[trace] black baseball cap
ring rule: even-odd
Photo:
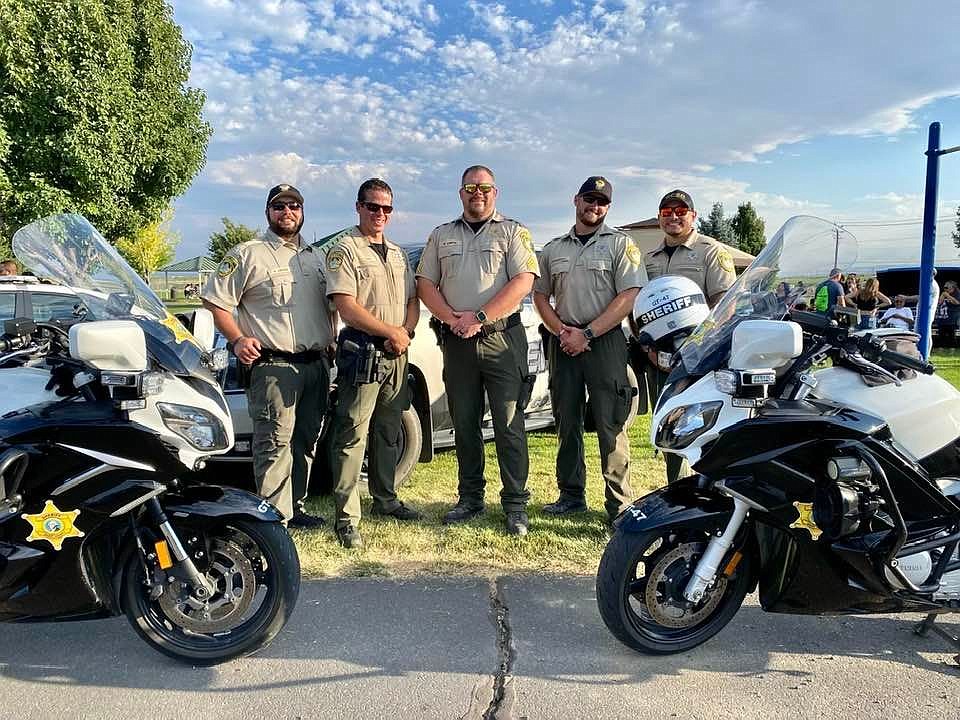
[[[691,196],[685,190],[676,189],[667,193],[661,200],[659,204],[659,208],[663,209],[670,201],[678,201],[684,204],[690,211],[695,211],[694,203]]]
[[[288,184],[280,184],[269,189],[267,197],[266,204],[268,207],[273,201],[283,197],[288,197],[297,201],[303,206],[304,200],[299,190],[293,186]]]
[[[603,197],[612,203],[612,184],[605,178],[601,176],[591,176],[582,184],[577,194],[579,196],[590,194],[591,195],[598,195]]]

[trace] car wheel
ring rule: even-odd
[[[419,417],[415,409],[411,407],[404,411],[401,417],[401,427],[400,450],[395,479],[395,488],[399,488],[408,481],[419,459],[423,442],[422,428]],[[309,495],[330,495],[333,490],[333,481],[330,465],[330,434],[326,423],[319,439],[312,468],[309,489]],[[367,473],[367,461],[365,457],[361,472],[360,487],[362,493],[368,494]]]

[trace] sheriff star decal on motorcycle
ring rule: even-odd
[[[65,539],[72,537],[84,537],[84,532],[75,527],[75,522],[80,513],[80,510],[66,511],[61,511],[51,500],[47,500],[42,511],[36,514],[24,514],[20,516],[32,526],[32,532],[25,540],[30,541],[47,540],[55,550],[60,550]]]
[[[794,522],[790,524],[790,528],[802,528],[807,530],[810,534],[813,540],[817,540],[823,531],[817,526],[813,516],[813,504],[795,501],[793,504],[798,513],[798,518]]]

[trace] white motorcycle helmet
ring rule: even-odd
[[[688,278],[672,275],[657,277],[641,289],[635,300],[633,314],[637,339],[642,348],[646,350],[651,363],[663,370],[669,370],[672,356],[686,338],[709,315],[709,308],[703,293],[697,284]]]

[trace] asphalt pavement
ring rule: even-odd
[[[802,617],[765,614],[751,597],[726,629],[706,645],[678,656],[641,656],[618,643],[604,627],[596,609],[592,578],[508,576],[499,578],[335,579],[304,582],[296,611],[284,631],[261,653],[209,669],[181,665],[149,649],[122,619],[53,624],[3,625],[0,629],[0,718],[245,718],[451,718],[508,720],[526,718],[923,718],[960,718],[960,671],[953,659],[956,652],[935,634],[921,639],[911,632],[917,616]],[[960,623],[946,622],[943,626],[960,633]]]

